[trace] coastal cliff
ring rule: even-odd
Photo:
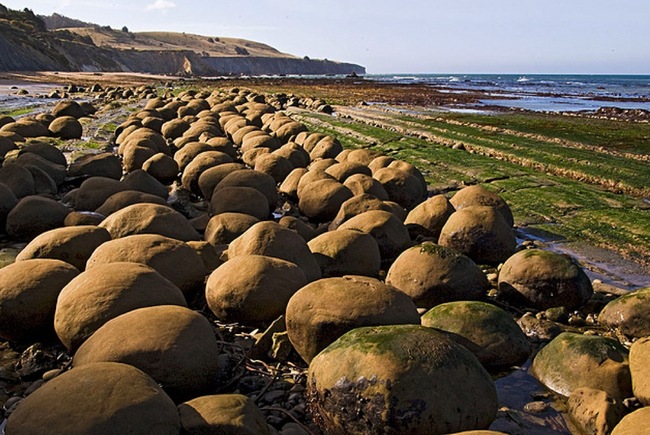
[[[136,72],[176,75],[217,76],[225,75],[346,74],[365,74],[365,68],[359,65],[319,59],[301,58],[281,52],[270,46],[257,42],[233,38],[224,38],[166,32],[150,32],[134,33],[125,28],[116,31],[109,27],[85,23],[60,16],[40,17],[33,14],[29,9],[14,11],[0,5],[0,71],[71,71],[104,72]],[[78,27],[61,27],[72,23]]]

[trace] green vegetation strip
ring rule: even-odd
[[[369,147],[412,163],[420,168],[434,192],[452,191],[466,184],[484,183],[485,187],[499,193],[511,207],[518,225],[536,228],[575,241],[583,241],[598,246],[613,249],[631,258],[644,262],[650,255],[650,211],[642,199],[606,191],[600,187],[569,176],[558,176],[518,163],[517,159],[533,161],[538,159],[564,167],[569,171],[575,169],[574,159],[594,158],[597,176],[608,176],[616,170],[616,175],[645,180],[650,175],[645,162],[590,155],[584,149],[566,148],[566,157],[562,156],[563,148],[553,141],[516,137],[510,138],[514,146],[503,146],[504,138],[469,126],[432,125],[432,129],[442,129],[450,132],[435,135],[468,144],[472,142],[483,148],[482,152],[471,152],[455,149],[421,138],[417,130],[408,136],[392,130],[403,125],[403,119],[383,119],[382,127],[344,118],[340,118],[304,111],[295,116],[312,130],[335,135],[345,147]],[[505,150],[515,159],[500,159],[499,153]],[[422,129],[428,132],[426,121]],[[415,123],[416,117],[407,121]],[[592,121],[583,119],[584,124]],[[548,135],[555,131],[544,132]]]

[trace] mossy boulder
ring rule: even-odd
[[[107,229],[113,238],[118,238],[136,234],[158,234],[183,241],[197,240],[201,239],[199,235],[188,220],[180,213],[165,205],[151,204],[143,203],[145,204],[135,204],[124,208],[114,213],[103,221],[100,226]]]
[[[598,317],[598,322],[610,328],[614,328],[629,336],[638,338],[650,336],[650,287],[639,289],[617,298],[606,305],[600,313]]]
[[[628,351],[616,341],[612,339],[598,336],[587,336],[574,333],[564,332],[555,338],[538,352],[534,359],[530,372],[539,380],[550,389],[564,396],[569,396],[575,389],[585,387],[602,390],[618,400],[628,397],[632,394],[630,371],[628,361]]]
[[[329,277],[349,275],[358,275],[375,277],[379,274],[381,259],[378,245],[374,238],[368,234],[352,230],[338,230],[324,233],[310,240],[307,244],[320,266],[323,277]]]
[[[645,406],[650,406],[650,336],[640,339],[633,343],[630,349],[629,358],[630,369],[632,380],[632,384],[634,396]]]
[[[450,202],[457,211],[469,206],[488,206],[496,208],[501,214],[510,226],[514,226],[514,221],[512,213],[506,202],[497,194],[486,189],[479,185],[475,185],[471,186],[468,186],[460,190],[451,198]]]
[[[546,309],[563,306],[572,309],[578,308],[588,301],[593,293],[591,281],[582,269],[571,257],[549,251],[538,249],[529,249],[520,251],[512,256],[504,263],[499,275],[498,283],[500,292],[503,296],[523,305],[539,309]]]
[[[309,368],[307,386],[312,412],[327,433],[363,434],[372,433],[404,433],[415,434],[448,433],[474,429],[487,428],[496,416],[498,402],[494,384],[477,359],[467,350],[434,329],[413,325],[399,325],[359,328],[348,332],[314,358]]]
[[[19,254],[16,258],[16,261],[21,261],[38,258],[49,258],[64,261],[72,265],[80,271],[84,270],[88,259],[96,248],[105,242],[111,240],[110,234],[103,228],[87,225],[89,226],[69,226],[58,228],[42,233],[32,240]]]
[[[430,242],[426,242],[420,245],[409,248],[399,255],[390,268],[386,277],[386,282],[396,287],[410,296],[418,307],[429,308],[442,303],[463,300],[477,300],[485,298],[486,293],[490,286],[486,276],[478,266],[468,257],[452,249],[437,245]]]
[[[23,240],[29,240],[46,231],[63,226],[65,218],[71,211],[68,207],[52,199],[35,195],[23,197],[12,210],[8,213],[6,223],[6,232],[10,237]]]
[[[87,268],[89,269],[108,263],[127,262],[144,264],[151,267],[179,288],[188,297],[196,292],[202,287],[205,280],[206,273],[203,263],[197,253],[184,242],[157,234],[138,234],[120,238],[106,242],[97,248],[88,259]]]
[[[323,179],[307,184],[303,190],[299,195],[299,200],[298,207],[303,214],[313,220],[319,222],[324,222],[331,221],[337,214],[342,204],[353,196],[351,191],[340,182],[332,179]]]
[[[309,363],[317,354],[345,333],[357,327],[402,324],[419,324],[420,320],[415,305],[406,295],[393,287],[373,278],[358,276],[345,276],[318,280],[300,289],[290,300],[286,310],[286,321],[288,336],[294,347],[304,360]]]
[[[115,363],[96,363],[73,369],[58,376],[39,388],[22,401],[7,421],[6,431],[11,434],[62,433],[73,435],[96,434],[96,435],[153,433],[163,435],[178,435],[180,431],[180,420],[175,404],[151,377],[131,365]]]
[[[303,238],[295,232],[285,228],[274,222],[267,221],[257,223],[228,245],[228,259],[243,255],[263,255],[282,259],[294,263],[300,267],[309,282],[321,278],[320,267]]]
[[[409,212],[404,222],[408,229],[413,239],[419,236],[431,238],[437,241],[443,227],[447,220],[455,210],[454,208],[444,195],[436,195],[421,203]]]
[[[271,435],[264,416],[251,398],[241,394],[221,394],[219,395],[201,396],[180,404],[178,408],[183,432],[190,434],[202,434],[217,433],[227,435]]]
[[[219,347],[211,323],[203,316],[185,307],[170,305],[163,305],[136,309],[109,320],[81,345],[74,357],[73,362],[74,368],[97,362],[120,362],[130,364],[151,376],[172,398],[179,399],[199,396],[214,387],[220,371]]]
[[[526,336],[509,313],[491,304],[477,301],[459,301],[437,305],[422,316],[422,325],[447,331],[462,336],[478,346],[478,352],[473,352],[484,366],[491,367],[505,367],[520,364],[526,361],[530,353],[530,346]]]
[[[307,283],[305,276],[301,269],[293,263],[276,258],[259,255],[240,255],[228,261],[211,273],[206,284],[206,300],[212,312],[221,320],[227,322],[238,322],[243,324],[256,326],[268,324],[284,314],[288,302],[292,295]]]
[[[382,210],[371,210],[362,213],[348,220],[338,227],[338,230],[350,229],[360,231],[369,234],[375,238],[379,247],[382,260],[388,262],[396,258],[404,250],[410,247],[411,241],[408,231],[405,226],[393,213]]]
[[[515,252],[516,242],[514,232],[499,212],[494,208],[486,206],[469,206],[453,213],[442,228],[438,242],[440,245],[452,248],[468,256],[478,263],[496,264],[505,261]]]
[[[617,400],[603,391],[589,388],[577,388],[571,394],[567,403],[569,414],[573,423],[579,427],[582,433],[587,433],[601,435],[610,434],[613,428],[618,424],[625,413],[625,408],[621,400]]]
[[[74,278],[79,274],[78,270],[68,263],[53,259],[32,259],[13,263],[0,269],[0,337],[6,340],[20,342],[30,340],[46,340],[53,336],[53,320],[58,296],[62,289]]]
[[[138,308],[159,305],[173,305],[186,306],[185,298],[178,288],[149,266],[136,263],[111,263],[99,265],[85,271],[65,285],[56,302],[56,311],[54,317],[54,326],[57,336],[67,348],[74,351],[91,335],[108,321],[120,315]]]

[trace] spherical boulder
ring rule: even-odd
[[[79,274],[78,270],[68,263],[53,259],[31,259],[14,263],[0,269],[0,335],[3,339],[12,341],[43,340],[52,337],[53,329],[52,325],[58,296],[62,289],[74,278]]]
[[[452,249],[443,247],[430,242],[426,242],[403,251],[391,266],[386,277],[386,282],[404,292],[412,298],[418,307],[430,308],[442,303],[463,300],[477,300],[485,298],[490,286],[486,276],[480,268],[468,257]]]
[[[240,236],[230,243],[228,250],[228,258],[232,259],[240,255],[263,255],[282,259],[294,263],[300,267],[309,282],[313,281],[321,277],[320,267],[303,238],[298,234],[271,221],[256,223]]]
[[[293,263],[276,258],[258,255],[240,255],[228,261],[214,271],[208,279],[206,286],[206,299],[211,310],[220,320],[227,322],[238,322],[243,324],[256,326],[268,324],[280,316],[284,314],[288,301],[295,292],[308,283],[301,269]]]
[[[73,100],[63,100],[58,102],[52,110],[52,115],[56,117],[69,116],[73,117],[77,119],[86,116],[86,113],[79,103]]]
[[[248,214],[238,213],[233,213],[225,212],[211,217],[204,232],[204,239],[213,245],[227,245],[241,235],[260,220]]]
[[[199,177],[205,170],[218,165],[226,163],[232,163],[233,159],[227,154],[217,151],[205,151],[194,158],[185,168],[182,173],[181,180],[183,187],[200,196],[201,192],[198,183]]]
[[[429,237],[437,240],[440,235],[442,228],[455,209],[444,195],[436,195],[421,203],[409,212],[404,222],[408,229],[413,239],[418,236]]]
[[[83,181],[74,198],[74,208],[78,211],[94,211],[99,207],[112,195],[125,189],[123,185],[117,179],[100,176],[94,176]]]
[[[467,350],[434,329],[416,325],[395,325],[354,329],[344,335],[314,358],[309,367],[307,386],[307,392],[313,413],[319,416],[319,421],[325,432],[354,434],[377,433],[404,433],[413,434],[450,433],[466,430],[487,428],[496,416],[498,402],[494,383],[475,357]]]
[[[299,201],[298,206],[301,212],[306,216],[318,222],[324,222],[332,220],[337,214],[342,204],[353,196],[350,190],[338,181],[330,179],[324,179],[307,184],[299,196]]]
[[[278,195],[275,180],[270,175],[257,171],[248,169],[244,169],[231,172],[222,179],[214,189],[214,191],[228,187],[249,187],[258,190],[266,196],[268,201],[270,210],[275,210],[278,202]]]
[[[12,190],[4,183],[0,182],[0,232],[4,232],[6,225],[6,220],[9,213],[18,203],[18,199]]]
[[[172,183],[177,178],[179,171],[178,163],[171,157],[163,153],[157,153],[150,157],[143,163],[142,168],[143,170],[165,185]]]
[[[344,222],[337,230],[343,230],[347,229],[358,230],[371,235],[375,238],[379,247],[382,261],[390,261],[396,258],[401,252],[409,247],[411,243],[408,231],[403,223],[392,213],[382,210],[371,210],[362,213]]]
[[[381,259],[378,245],[374,238],[368,234],[359,231],[349,230],[338,230],[324,233],[312,239],[308,243],[309,248],[314,255],[320,266],[323,277],[329,277],[349,275],[358,275],[375,277],[379,274]]]
[[[73,359],[73,367],[81,367],[87,364],[98,362],[120,362],[130,364],[145,372],[161,385],[172,398],[181,398],[196,397],[214,387],[220,370],[219,348],[212,325],[204,316],[185,307],[169,305],[163,305],[136,309],[109,320],[79,347]]]
[[[459,301],[437,305],[422,316],[422,325],[447,331],[462,336],[478,346],[479,351],[474,353],[482,364],[489,367],[507,367],[525,362],[530,354],[530,347],[527,337],[509,313],[493,305],[484,302],[470,301]]]
[[[68,167],[68,175],[71,177],[80,177],[87,176],[94,177],[96,176],[110,178],[118,181],[122,175],[122,169],[119,157],[111,153],[101,153],[99,154],[86,154],[74,160]]]
[[[48,382],[24,399],[8,419],[6,429],[7,433],[16,434],[56,433],[73,435],[96,434],[96,435],[153,433],[163,435],[177,435],[180,431],[180,419],[175,404],[151,377],[131,365],[108,362],[85,365],[66,372]]]
[[[42,233],[32,240],[19,254],[16,258],[16,261],[21,261],[38,258],[46,258],[57,259],[69,263],[80,271],[84,270],[88,259],[96,248],[105,242],[111,240],[110,234],[103,228],[88,225],[86,226],[69,226],[58,228]]]
[[[173,305],[186,306],[186,301],[181,291],[173,284],[149,266],[136,263],[108,263],[90,268],[65,285],[56,302],[56,310],[54,316],[54,328],[58,337],[67,348],[74,351],[98,329],[108,321],[120,315],[138,308],[159,305]]]
[[[600,313],[598,317],[599,323],[613,329],[617,329],[624,334],[633,337],[640,338],[650,336],[650,287],[639,289],[617,298],[607,304]]]
[[[0,182],[5,185],[14,193],[15,197],[19,199],[30,195],[34,195],[36,191],[34,179],[32,173],[26,168],[24,166],[13,163],[6,163],[0,168]]]
[[[246,167],[240,163],[225,163],[205,170],[200,176],[198,182],[202,195],[205,199],[210,200],[216,186],[229,174],[237,170],[241,170]]]
[[[52,199],[35,195],[23,197],[17,204],[7,215],[6,227],[6,231],[9,236],[18,239],[29,240],[46,231],[63,226],[65,218],[71,211],[68,207]]]
[[[114,194],[107,198],[102,205],[94,211],[106,217],[130,205],[146,203],[163,205],[167,205],[167,202],[159,196],[133,190],[124,190]]]
[[[516,239],[512,229],[496,209],[486,206],[469,206],[453,213],[442,228],[438,242],[441,245],[455,249],[471,258],[479,264],[487,263],[494,264],[502,262],[509,258],[514,253],[516,246]]]
[[[636,410],[627,415],[616,425],[610,435],[647,435],[649,431],[647,422],[650,420],[650,407],[643,407]]]
[[[645,406],[650,406],[650,364],[647,363],[650,361],[650,335],[635,341],[630,348],[629,359],[630,369],[632,381],[632,385],[634,396]]]
[[[223,213],[233,213],[246,214],[254,217],[259,220],[265,220],[269,218],[271,211],[266,196],[258,190],[250,187],[238,186],[231,186],[218,189],[215,189],[210,201],[210,212],[213,216]]]
[[[264,416],[251,398],[241,394],[221,394],[219,395],[201,396],[180,404],[178,408],[183,432],[190,434],[207,434],[212,433],[246,435],[271,435]]]
[[[313,282],[299,290],[290,300],[286,310],[286,321],[288,336],[294,347],[304,360],[309,363],[317,354],[345,333],[357,327],[400,324],[419,324],[420,320],[415,305],[406,295],[393,287],[373,278],[358,276],[347,276],[343,277],[326,278]]]
[[[280,155],[273,153],[266,153],[257,157],[255,160],[254,170],[270,175],[277,184],[282,183],[284,180],[294,168],[293,164],[286,158]]]
[[[48,128],[51,136],[63,139],[81,139],[83,129],[81,123],[76,118],[69,116],[63,116],[57,118],[49,124]]]
[[[203,285],[206,273],[203,263],[197,253],[184,242],[156,234],[137,234],[109,241],[101,245],[93,252],[88,261],[87,268],[91,269],[99,265],[120,262],[128,262],[144,264],[151,267],[175,285],[186,295],[191,295]]]
[[[190,222],[180,213],[167,206],[155,204],[145,204],[135,204],[124,208],[114,213],[103,221],[100,226],[107,229],[114,239],[136,234],[158,234],[183,241],[200,240],[200,236],[192,226]]]
[[[591,281],[581,268],[571,257],[549,251],[538,249],[527,249],[516,253],[505,262],[499,274],[499,291],[506,297],[530,307],[541,309],[564,306],[570,309],[578,308],[588,301],[593,293]]]
[[[632,394],[631,376],[628,361],[628,351],[614,339],[597,336],[589,336],[575,333],[563,332],[555,338],[538,352],[533,361],[531,368],[531,373],[548,388],[564,396],[569,396],[573,390],[582,387],[587,387],[604,391],[613,397],[621,400],[628,397]]]
[[[412,209],[426,198],[427,193],[426,188],[418,178],[406,171],[391,167],[380,169],[373,174],[373,178],[377,179],[382,185],[388,194],[389,199],[396,202],[408,210]]]
[[[0,128],[0,132],[14,133],[24,138],[28,138],[45,136],[49,136],[50,133],[47,127],[37,120],[31,119],[21,119],[19,120],[5,125]]]
[[[479,185],[474,185],[472,186],[468,186],[460,190],[451,198],[450,202],[456,210],[460,210],[468,206],[488,206],[496,208],[502,215],[506,221],[511,226],[515,225],[512,213],[506,202],[497,194],[486,189]]]
[[[388,194],[381,183],[377,180],[365,174],[353,174],[345,179],[344,185],[350,189],[355,196],[365,194],[370,194],[380,200],[385,201],[389,200]]]

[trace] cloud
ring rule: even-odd
[[[175,6],[177,5],[173,2],[168,0],[157,0],[152,3],[148,4],[145,9],[146,11],[157,10],[165,10],[173,8],[177,7]]]

